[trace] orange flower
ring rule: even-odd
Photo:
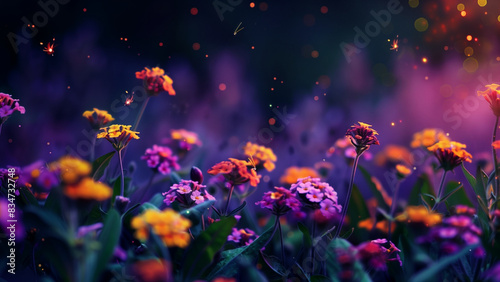
[[[58,171],[60,174],[62,182],[66,184],[71,185],[78,183],[82,179],[90,174],[92,170],[92,167],[90,163],[84,160],[71,156],[65,156],[61,158],[56,162],[54,162],[49,165],[49,171]]]
[[[399,179],[403,179],[410,175],[412,173],[411,169],[404,165],[399,164],[395,166],[397,176]]]
[[[358,223],[358,227],[361,228],[367,229],[368,230],[372,230],[374,226],[374,221],[370,218],[366,218],[368,219],[363,220]],[[380,231],[386,233],[388,233],[389,225],[387,220],[380,220],[382,221],[378,221],[375,225],[375,228]],[[395,227],[394,223],[391,227],[391,232],[394,232],[395,228]]]
[[[138,132],[130,130],[131,126],[121,125],[115,125],[117,124],[107,127],[101,128],[102,132],[97,135],[97,139],[103,138],[107,139],[113,146],[117,151],[119,151],[127,146],[129,142],[133,139],[139,139]]]
[[[358,121],[359,125],[352,125],[347,131],[345,135],[349,137],[352,144],[356,149],[356,153],[359,155],[368,149],[372,145],[380,145],[380,144],[376,136],[378,133],[377,131],[371,128],[371,125]]]
[[[471,162],[472,155],[463,149],[466,148],[466,145],[458,142],[450,141],[440,141],[434,145],[427,148],[429,151],[433,152],[438,159],[440,163],[442,168],[446,171],[452,170],[456,167],[460,165],[464,161]]]
[[[278,160],[272,149],[249,142],[243,147],[245,155],[254,159],[256,166],[262,165],[269,172],[275,169],[275,162]]]
[[[148,259],[144,260],[140,260],[134,263],[133,268],[133,272],[137,279],[137,281],[151,282],[162,281],[174,281],[171,274],[172,269],[170,263],[162,259]]]
[[[375,156],[375,163],[380,166],[384,166],[388,164],[388,163],[392,164],[399,163],[405,163],[409,164],[411,160],[411,155],[408,149],[402,146],[394,145],[387,145],[384,149]]]
[[[190,237],[188,230],[191,226],[191,222],[174,210],[168,208],[162,211],[151,209],[146,210],[144,213],[133,218],[130,226],[136,230],[135,237],[141,241],[146,241],[149,237],[149,232],[152,232],[159,236],[165,246],[171,247],[176,246],[182,248],[187,247],[190,241]]]
[[[67,185],[64,190],[65,195],[71,198],[76,199],[93,200],[102,201],[108,199],[112,196],[112,189],[106,185],[99,182],[95,182],[92,178],[88,177],[75,184]]]
[[[316,170],[312,168],[306,167],[299,167],[293,166],[288,168],[287,168],[283,176],[281,176],[280,181],[282,183],[292,185],[290,184],[295,184],[300,178],[304,178],[309,176],[313,178],[318,178],[320,177]]]
[[[494,149],[500,149],[500,140],[497,140],[493,142],[492,145]]]
[[[85,111],[82,116],[88,119],[93,129],[98,129],[109,123],[114,120],[114,119],[111,114],[110,115],[107,111],[96,109],[98,108],[93,108],[93,111]]]
[[[150,69],[146,67],[145,69],[139,72],[136,72],[136,79],[142,79],[144,83],[144,86],[149,94],[153,96],[157,96],[161,91],[166,91],[172,96],[176,94],[176,93],[172,86],[173,80],[169,76],[165,74],[164,70],[158,67],[153,67],[155,68]]]
[[[487,89],[483,91],[477,91],[479,97],[480,96],[482,95],[489,104],[495,116],[500,117],[500,90],[496,90],[500,85],[496,84],[490,84],[485,86]]]
[[[232,158],[229,158],[230,161],[223,161],[213,166],[208,172],[210,175],[223,174],[226,179],[232,183],[232,185],[239,185],[250,181],[250,185],[256,187],[260,181],[260,175],[257,175],[256,171],[252,169],[249,170],[248,166],[252,166],[249,162]]]
[[[413,148],[422,147],[426,148],[435,144],[440,141],[449,141],[449,139],[444,132],[440,129],[432,128],[428,128],[416,133],[413,135],[413,139],[410,146]]]
[[[396,220],[401,221],[406,221],[409,223],[423,223],[425,226],[430,227],[441,223],[442,219],[442,215],[434,212],[430,212],[423,206],[408,206],[405,212],[396,217]]]

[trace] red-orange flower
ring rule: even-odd
[[[164,70],[158,67],[153,67],[155,68],[150,69],[146,67],[145,69],[139,72],[136,72],[136,79],[143,79],[144,85],[149,95],[157,96],[161,91],[167,91],[171,95],[175,95],[176,93],[172,86],[173,80],[169,76],[165,74]]]
[[[256,187],[260,181],[260,175],[257,175],[256,171],[252,169],[249,169],[250,163],[246,161],[232,158],[229,158],[229,161],[223,161],[213,166],[208,172],[209,174],[214,175],[219,174],[223,174],[227,180],[231,182],[234,185],[239,185],[250,181],[250,185]]]
[[[495,116],[500,117],[500,90],[496,90],[500,85],[498,84],[488,84],[490,85],[486,85],[487,89],[483,91],[477,91],[478,95],[482,95],[489,104]]]
[[[438,159],[442,168],[446,171],[452,170],[456,167],[460,165],[464,161],[471,162],[472,155],[463,149],[466,148],[466,145],[458,142],[450,141],[440,141],[434,145],[427,148],[429,151],[433,152]]]
[[[355,146],[356,152],[358,155],[365,151],[372,145],[380,145],[380,144],[376,136],[378,133],[377,131],[371,128],[371,125],[361,122],[359,122],[359,125],[353,125],[347,130],[346,134],[350,139],[351,143]]]

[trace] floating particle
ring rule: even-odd
[[[429,60],[425,57],[423,57],[422,60],[423,63],[427,63],[428,61]]]
[[[461,11],[460,15],[463,17],[465,17],[467,13],[465,12],[467,11]]]
[[[227,87],[226,88],[226,84],[222,83],[220,83],[219,86],[219,90],[224,91],[225,91]]]
[[[277,77],[275,77],[272,79],[276,81],[277,79]]]
[[[124,38],[124,41],[128,41],[128,38]]]
[[[415,8],[418,7],[419,3],[419,0],[409,0],[408,3],[409,1],[409,5],[411,8]]]
[[[54,44],[52,44],[50,42],[46,44],[48,45],[43,49],[43,52],[45,52],[49,55],[52,55],[53,57],[54,51]]]
[[[271,91],[274,91],[274,88],[271,88]]]
[[[261,2],[259,5],[259,9],[262,11],[267,11],[268,7],[268,4],[265,2]]]
[[[472,56],[474,52],[473,48],[471,47],[466,47],[464,50],[464,54],[468,57]]]
[[[67,86],[68,91],[71,87],[69,86]]]
[[[478,0],[477,2],[480,7],[483,7],[487,5],[487,0]]]
[[[395,126],[395,123],[393,122],[391,122],[391,126]]]
[[[193,50],[197,51],[198,50],[200,49],[200,44],[196,42],[196,44],[195,42],[192,46]]]
[[[272,107],[272,104],[269,104],[269,107]]]
[[[428,76],[425,76],[424,79],[427,80],[428,80]]]
[[[263,178],[264,182],[266,182],[266,183],[270,181],[270,176],[269,175],[265,175]]]
[[[252,2],[249,4],[250,8],[254,8],[255,7],[255,3],[253,2]]]
[[[268,121],[268,122],[270,125],[274,125],[276,122],[277,121],[273,118],[270,118]]]
[[[423,32],[427,30],[429,25],[427,19],[421,17],[416,20],[415,19],[414,25],[415,29],[420,32]]]
[[[239,32],[245,28],[243,27],[241,27],[240,29],[240,27],[242,23],[241,21],[238,26],[236,28],[233,34],[234,35],[235,35]]]
[[[85,8],[83,8],[83,12],[86,12],[88,10]]]
[[[163,42],[159,42],[159,46],[162,47],[164,45]]]
[[[497,18],[497,22],[498,20],[500,23],[500,14]]]
[[[130,97],[126,98],[124,105],[124,106],[128,106],[134,101],[133,98],[134,98],[133,93]]]
[[[328,11],[328,7],[326,6],[322,6],[320,9],[320,10],[322,14],[326,14]]]
[[[394,39],[391,45],[390,51],[391,50],[395,50],[397,52],[399,48],[399,46],[398,41],[399,43],[398,34],[396,38],[397,39]]]
[[[500,61],[500,57],[496,57],[496,61]]]
[[[317,97],[316,95],[314,98],[315,101],[318,101],[319,99],[318,95]]]
[[[461,3],[457,5],[457,10],[460,11],[460,12],[464,10],[465,8],[464,4]]]
[[[443,50],[444,49],[446,51],[448,51],[449,47],[448,46],[444,46]]]
[[[50,142],[45,143],[47,144],[48,147],[50,144]]]
[[[467,41],[472,41],[472,36],[471,35],[467,35],[466,38]]]
[[[198,13],[198,9],[195,7],[191,8],[190,11],[191,15],[197,15]]]
[[[205,57],[208,58],[208,54],[206,54]]]
[[[254,50],[256,48],[253,46],[251,46],[251,49]]]
[[[311,52],[311,57],[314,58],[318,58],[319,56],[319,52],[315,50]]]

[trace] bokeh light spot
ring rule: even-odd
[[[198,13],[198,9],[196,7],[192,7],[190,11],[191,15],[197,15]]]
[[[469,57],[473,55],[474,51],[472,47],[466,47],[464,50],[464,54]]]
[[[224,91],[226,90],[226,84],[222,83],[220,83],[219,86],[219,90]]]
[[[477,2],[480,7],[483,7],[487,5],[487,0],[478,0]]]
[[[193,50],[199,50],[200,48],[200,44],[196,42],[196,44],[195,42],[192,46]]]
[[[315,50],[311,52],[311,57],[316,58],[320,57],[319,56],[319,52]]]
[[[428,61],[429,60],[425,57],[423,57],[422,60],[423,63],[427,63]]]
[[[408,2],[410,7],[413,8],[414,8],[418,7],[419,3],[419,0],[409,0],[409,2]]]
[[[471,35],[467,35],[466,37],[467,41],[471,41],[472,40],[472,36]]]
[[[422,17],[415,20],[414,25],[416,30],[420,32],[423,32],[427,30],[429,25],[427,19],[426,19]]]
[[[465,59],[463,63],[463,67],[466,71],[470,73],[474,73],[478,68],[478,62],[475,58],[471,57],[470,57],[466,59]]]
[[[250,8],[254,8],[255,7],[255,3],[253,2],[250,3]]]
[[[461,3],[457,5],[457,10],[459,11],[463,11],[465,8],[464,4]]]
[[[325,89],[326,89],[330,86],[331,82],[330,78],[326,75],[321,75],[318,79],[317,84],[320,88]]]
[[[274,118],[270,118],[268,121],[269,125],[275,125],[276,121]]]
[[[328,11],[328,7],[326,6],[322,6],[320,9],[320,10],[322,14],[326,14]]]
[[[460,13],[462,17],[465,17],[467,13],[465,12],[467,11],[461,11],[461,13]]]
[[[267,11],[268,7],[268,4],[265,2],[263,2],[259,4],[259,9],[262,11]]]

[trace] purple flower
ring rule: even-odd
[[[304,183],[298,183],[297,187],[296,189],[298,193],[302,194],[307,193],[312,189],[314,189],[314,188],[311,183],[312,182],[308,182]]]
[[[166,192],[161,194],[164,196],[165,196],[164,202],[168,205],[172,204],[175,200],[176,199],[176,195],[171,193]]]
[[[353,125],[347,130],[346,134],[350,139],[351,143],[355,146],[356,152],[358,155],[365,151],[372,145],[378,145],[380,144],[376,136],[378,132],[371,128],[371,125],[365,123],[359,122],[359,125]]]
[[[200,184],[196,181],[188,180],[181,180],[181,182],[177,184],[173,184],[168,191],[161,194],[165,197],[164,202],[169,205],[176,201],[184,207],[191,207],[198,204],[205,202],[207,200],[215,200],[215,198],[206,191],[206,186]]]
[[[320,206],[320,211],[324,217],[328,218],[332,218],[333,217],[338,213],[340,213],[342,208],[340,205],[334,204],[334,202],[333,201],[329,199],[324,199],[326,200],[321,201]]]
[[[82,226],[78,228],[77,237],[80,238],[86,235],[87,234],[95,231],[96,232],[100,230],[103,226],[103,223],[99,223],[101,222],[93,224],[92,225]]]
[[[0,93],[0,124],[2,124],[14,111],[18,111],[22,114],[25,114],[25,108],[19,105],[18,101],[20,100],[16,99],[12,99],[11,95],[4,93]]]
[[[266,208],[270,210],[275,214],[279,216],[286,214],[288,211],[292,210],[296,211],[300,210],[301,205],[299,201],[295,198],[295,194],[294,194],[289,190],[285,188],[281,187],[275,187],[276,191],[272,192],[271,191],[264,193],[262,200],[255,203],[256,205],[260,205],[262,208]]]
[[[152,168],[157,171],[164,175],[166,175],[173,171],[179,170],[181,166],[177,163],[178,157],[174,156],[171,149],[163,146],[153,145],[153,147],[146,149],[145,155],[140,158],[146,160],[148,167]]]
[[[203,203],[205,199],[204,198],[201,194],[200,191],[193,191],[191,194],[190,198],[197,204]]]
[[[176,190],[177,190],[178,193],[182,194],[186,194],[191,192],[192,190],[190,186],[191,185],[179,185]]]
[[[228,241],[233,241],[231,242],[238,243],[237,246],[245,246],[250,244],[259,236],[256,236],[255,232],[247,228],[245,229],[241,229],[233,228],[231,233],[228,237]]]
[[[306,194],[307,199],[312,202],[321,202],[323,198],[324,194],[320,192],[322,191],[321,190],[312,188],[309,192],[309,193]]]

